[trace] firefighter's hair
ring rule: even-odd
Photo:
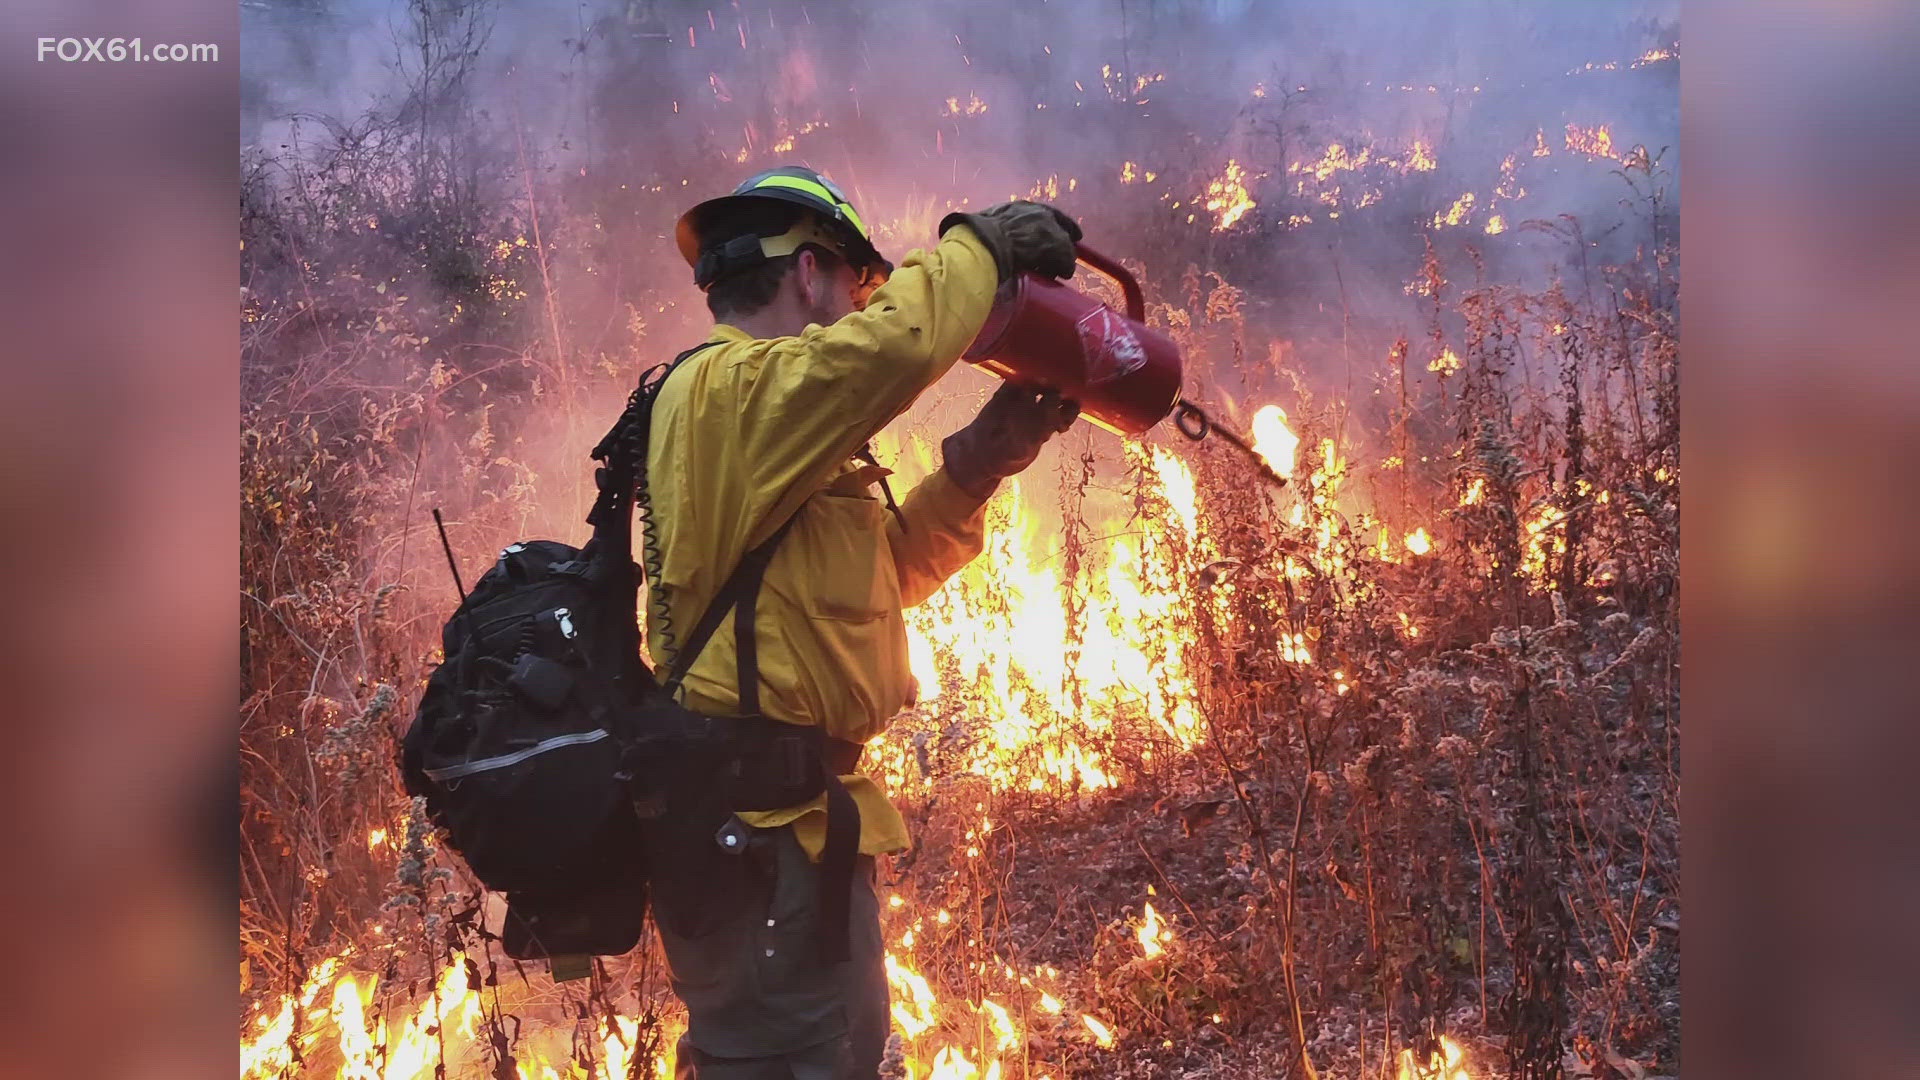
[[[806,243],[790,254],[768,257],[713,281],[706,290],[708,308],[715,319],[750,316],[770,303],[801,250],[810,250],[828,269],[844,260],[837,253],[818,244]],[[701,239],[704,248],[751,234],[771,238],[786,233],[811,212],[803,207],[774,200],[749,200],[724,217],[704,223]]]
[[[715,281],[706,292],[707,306],[716,320],[750,316],[767,306],[774,298],[782,282],[795,265],[799,251],[791,254],[774,257]],[[811,251],[816,259],[829,268],[841,261],[837,255],[818,245],[806,243],[800,251]]]

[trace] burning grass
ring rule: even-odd
[[[1625,169],[1651,232],[1635,258],[1592,266],[1577,222],[1527,223],[1519,172],[1549,145],[1532,125],[1482,197],[1437,190],[1405,220],[1473,242],[1558,244],[1568,271],[1538,288],[1499,283],[1472,247],[1432,248],[1405,295],[1422,341],[1387,340],[1337,392],[1327,374],[1347,335],[1280,335],[1254,310],[1273,299],[1262,272],[1215,271],[1272,239],[1298,200],[1360,212],[1411,199],[1390,186],[1434,173],[1436,147],[1417,137],[1391,152],[1343,140],[1264,177],[1235,157],[1194,178],[1131,159],[1101,180],[1136,203],[1086,216],[1090,235],[1152,236],[1151,310],[1186,353],[1200,398],[1236,418],[1287,487],[1264,486],[1233,453],[1159,434],[1135,446],[1082,426],[992,503],[987,552],[909,619],[920,698],[869,751],[868,766],[905,807],[917,846],[883,868],[883,924],[896,1030],[887,1075],[927,1078],[1346,1076],[1477,1078],[1674,1065],[1677,1054],[1677,279],[1655,163],[1642,152]],[[474,890],[399,793],[391,753],[429,663],[452,594],[421,519],[441,506],[465,566],[526,535],[578,537],[588,489],[584,458],[637,371],[698,329],[682,284],[629,276],[618,221],[670,221],[686,190],[671,181],[556,193],[513,173],[412,173],[349,142],[324,171],[248,187],[243,440],[243,1076],[666,1076],[678,1022],[651,948],[598,965],[592,980],[556,985],[503,959],[487,935],[498,905]],[[983,382],[961,372],[908,415],[878,447],[905,484],[934,467],[937,442]],[[880,236],[925,236],[947,199],[917,191],[870,215]],[[1175,78],[1105,74],[1122,100],[1176,94]],[[1568,131],[1567,149],[1619,163],[1606,126]],[[1097,183],[1051,174],[1031,190],[1057,200]],[[788,147],[846,122],[767,127]],[[972,92],[945,100],[948,114],[988,120]]]

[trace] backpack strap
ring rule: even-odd
[[[757,648],[754,619],[757,599],[765,573],[775,551],[797,520],[797,510],[768,539],[746,553],[735,570],[710,602],[688,640],[675,655],[664,683],[669,692],[676,692],[696,659],[727,614],[734,612],[740,710],[745,715],[759,714]]]
[[[687,641],[677,647],[662,684],[670,694],[677,694],[682,682],[729,610],[734,611],[740,710],[745,715],[759,714],[757,644],[754,631],[756,603],[767,565],[798,515],[798,508],[768,539],[747,552],[708,605]],[[614,528],[631,519],[622,503],[622,492],[631,491],[644,500],[645,440],[650,433],[652,404],[667,380],[687,359],[719,342],[708,341],[682,352],[669,364],[650,370],[630,399],[627,411],[593,454],[609,463],[600,473],[600,496],[589,519],[597,528]],[[631,529],[626,530],[626,547],[631,561]]]

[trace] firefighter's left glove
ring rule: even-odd
[[[1055,278],[1068,278],[1073,275],[1076,263],[1075,245],[1084,237],[1081,228],[1069,215],[1049,205],[1023,199],[996,205],[978,213],[951,213],[941,221],[938,232],[942,235],[956,224],[967,224],[994,256],[1002,284],[1022,272],[1031,271]]]
[[[973,421],[942,442],[943,466],[950,479],[967,494],[983,500],[991,496],[1002,479],[1018,474],[1034,463],[1044,445],[1055,435],[1070,428],[1079,414],[1078,403],[1062,398],[1057,391],[1037,389],[1007,381],[992,396]]]

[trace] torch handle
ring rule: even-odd
[[[1130,272],[1118,261],[1082,243],[1075,246],[1078,260],[1107,276],[1119,284],[1124,295],[1128,317],[1144,325],[1146,318],[1143,293],[1139,284]]]

